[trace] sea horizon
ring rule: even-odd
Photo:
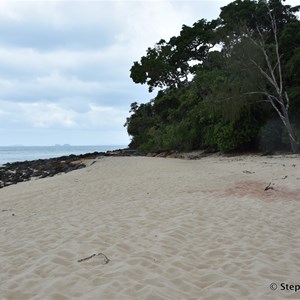
[[[18,145],[4,146],[0,146],[0,165],[16,162],[36,160],[37,159],[45,159],[63,156],[74,154],[74,155],[78,155],[87,153],[98,152],[103,152],[126,148],[128,145],[84,145],[54,144],[56,145],[44,146],[30,146]]]

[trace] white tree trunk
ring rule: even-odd
[[[258,26],[257,29],[260,38],[258,42],[257,40],[251,39],[254,44],[259,47],[262,52],[266,62],[267,66],[266,72],[258,63],[253,60],[252,61],[259,70],[262,75],[266,78],[274,89],[274,94],[267,91],[259,92],[266,95],[268,99],[267,101],[271,104],[278,114],[284,125],[287,131],[289,138],[290,143],[293,153],[300,153],[300,147],[298,141],[297,143],[296,137],[290,122],[289,115],[289,98],[287,93],[284,89],[283,82],[283,77],[281,63],[281,57],[279,53],[279,47],[277,35],[277,29],[275,17],[269,8],[269,15],[270,19],[275,42],[276,62],[275,66],[272,65],[270,58],[268,54],[263,35]]]

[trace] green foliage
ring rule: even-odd
[[[193,143],[197,138],[197,133],[195,129],[191,128],[187,122],[183,121],[177,124],[168,125],[157,130],[153,132],[153,136],[151,140],[152,144],[156,149],[154,150],[173,150],[186,151],[194,149]]]
[[[278,32],[280,53],[282,58],[283,82],[290,98],[291,120],[296,124],[300,117],[300,23],[294,13],[300,9],[285,5],[279,0],[236,0],[221,9],[219,18],[210,22],[202,19],[190,26],[183,25],[179,35],[172,37],[169,41],[161,40],[153,48],[149,48],[139,62],[134,62],[129,75],[135,83],[147,84],[151,93],[157,87],[159,92],[149,103],[143,104],[133,103],[125,125],[132,140],[130,146],[146,152],[151,151],[176,150],[184,151],[213,146],[224,152],[249,149],[257,146],[258,140],[260,149],[267,150],[282,149],[287,145],[286,134],[273,107],[265,103],[266,97],[261,91],[272,91],[273,87],[255,64],[261,66],[262,70],[268,70],[262,50],[252,42],[263,36],[267,55],[276,69],[276,55],[274,43],[274,36],[268,14],[268,8],[275,17]],[[216,45],[220,46],[218,51],[211,49]],[[300,125],[298,125],[298,137],[300,136]]]
[[[213,145],[215,146],[223,152],[229,152],[240,149],[245,150],[246,146],[253,145],[259,129],[258,125],[254,123],[247,120],[241,120],[238,122],[233,123],[231,122],[224,122],[216,123],[206,127],[204,131],[204,144],[208,146]]]
[[[289,139],[286,131],[281,121],[277,119],[271,119],[266,122],[260,129],[258,137],[259,141],[259,148],[264,151],[284,150],[288,150],[289,148]],[[300,124],[295,123],[295,129],[296,136],[299,140],[300,136]]]
[[[133,102],[131,111],[133,114],[127,120],[126,125],[129,134],[133,136],[131,147],[144,151],[158,151],[175,149],[180,151],[185,150],[193,150],[201,147],[201,132],[205,119],[202,114],[201,105],[203,104],[196,100],[193,93],[188,89],[182,89],[180,90],[172,90],[160,91],[155,99],[151,103],[139,105]]]
[[[220,34],[225,41],[224,36],[229,36],[228,42],[236,42],[240,37],[245,35],[245,30],[252,34],[254,37],[257,36],[257,27],[268,36],[272,36],[272,30],[268,15],[268,8],[270,8],[271,12],[275,17],[277,21],[277,27],[280,32],[288,23],[298,20],[295,14],[299,9],[299,7],[292,8],[291,6],[283,4],[281,0],[260,0],[256,1],[250,0],[236,0],[226,6],[221,8],[220,21],[222,25],[219,29]]]
[[[286,25],[283,30],[280,36],[280,48],[283,54],[282,58],[284,63],[283,67],[284,69],[284,78],[291,104],[293,108],[293,120],[295,121],[300,119],[300,21],[295,21]]]
[[[281,136],[282,138],[283,126],[280,121],[281,120],[274,119],[276,120],[271,120],[264,125],[260,130],[259,137],[260,145],[259,145],[261,150],[266,151],[274,151],[275,149],[282,148],[283,146]]]
[[[128,117],[126,122],[123,126],[127,127],[128,134],[134,137],[129,147],[136,148],[140,145],[145,143],[148,139],[148,132],[151,128],[155,126],[156,122],[156,118],[153,113],[152,103],[143,104],[139,105],[135,102],[131,104],[131,108],[132,116]]]
[[[194,68],[189,62],[202,59],[207,54],[209,50],[216,42],[213,30],[217,26],[217,21],[209,22],[203,19],[197,22],[191,27],[185,25],[183,26],[179,36],[173,37],[167,42],[164,40],[159,41],[154,48],[148,48],[146,56],[143,56],[139,62],[135,62],[130,70],[130,76],[135,83],[146,84],[149,86],[149,91],[152,92],[155,87],[164,88],[179,88],[185,86],[188,80],[188,75],[193,74],[194,72]]]

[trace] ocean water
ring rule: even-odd
[[[63,146],[16,146],[6,147],[0,146],[0,165],[4,164],[8,162],[13,162],[30,160],[51,158],[56,157],[73,154],[77,155],[82,154],[96,152],[104,152],[117,149],[126,148],[126,146],[122,145],[118,145],[110,146],[112,145],[90,146],[75,146],[65,145]]]

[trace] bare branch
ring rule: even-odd
[[[243,94],[246,95],[253,95],[257,94],[269,96],[269,93],[265,92],[247,92]]]
[[[251,59],[251,62],[258,68],[261,73],[272,85],[273,86],[276,88],[276,78],[274,82],[274,78],[271,78],[262,68],[258,63]]]
[[[273,70],[274,73],[277,67],[278,67],[279,63],[278,62],[274,65]],[[280,58],[280,61],[283,55],[281,54],[279,58]]]
[[[273,94],[266,91],[264,87],[262,92],[251,92],[246,94],[250,95],[257,94],[263,95],[267,97],[267,100],[262,100],[270,103],[277,113],[282,121],[287,131],[289,137],[292,150],[295,154],[300,152],[300,147],[296,140],[295,134],[293,130],[290,122],[288,110],[289,110],[290,103],[288,95],[286,91],[284,91],[282,70],[281,61],[282,56],[279,52],[279,46],[277,34],[278,34],[277,26],[275,16],[272,12],[270,8],[268,3],[266,2],[268,10],[268,15],[270,20],[271,28],[273,32],[274,39],[275,45],[275,56],[276,62],[273,66],[266,46],[263,34],[257,24],[256,28],[258,35],[258,40],[256,40],[250,36],[249,37],[255,46],[257,46],[262,53],[264,57],[265,62],[268,68],[265,71],[262,66],[253,59],[251,61],[256,67],[262,75],[271,85],[275,90]]]
[[[277,35],[277,27],[276,22],[274,14],[273,16],[270,9],[268,9],[268,13],[270,18],[273,32],[274,36],[276,53],[277,63],[278,67],[279,79],[279,86],[280,94],[282,93],[283,87],[282,73],[281,64],[281,57],[279,53],[279,45]]]
[[[271,99],[273,98],[268,97],[269,99],[269,101],[278,114],[282,121],[285,126],[286,126],[286,121],[284,116],[275,104],[273,100]]]
[[[285,109],[285,105],[283,101],[279,99],[277,99],[279,98],[271,94],[267,95],[272,98],[274,100],[281,106],[284,111]]]
[[[290,103],[288,95],[286,91],[285,91],[284,95],[285,93],[285,97],[287,101],[286,107],[285,108],[287,112],[289,109],[289,105]]]
[[[264,38],[262,33],[258,26],[256,26],[257,31],[259,35],[259,42],[256,41],[252,38],[250,38],[253,43],[260,48],[264,56],[265,60],[267,64],[270,75],[269,75],[259,67],[257,63],[255,63],[255,65],[260,68],[259,69],[263,75],[267,78],[274,87],[279,95],[282,93],[282,82],[281,69],[279,52],[278,48],[277,33],[273,33],[276,35],[275,41],[276,45],[277,64],[279,67],[280,77],[280,81],[279,86],[276,78],[275,73],[276,67],[273,68],[266,50]],[[272,31],[277,30],[275,18],[272,18],[272,16],[269,7],[268,8],[272,25]]]
[[[266,62],[271,76],[273,80],[273,85],[279,95],[281,93],[280,90],[280,89],[277,82],[276,77],[274,72],[268,55],[265,49],[260,49],[262,50],[265,57]]]

